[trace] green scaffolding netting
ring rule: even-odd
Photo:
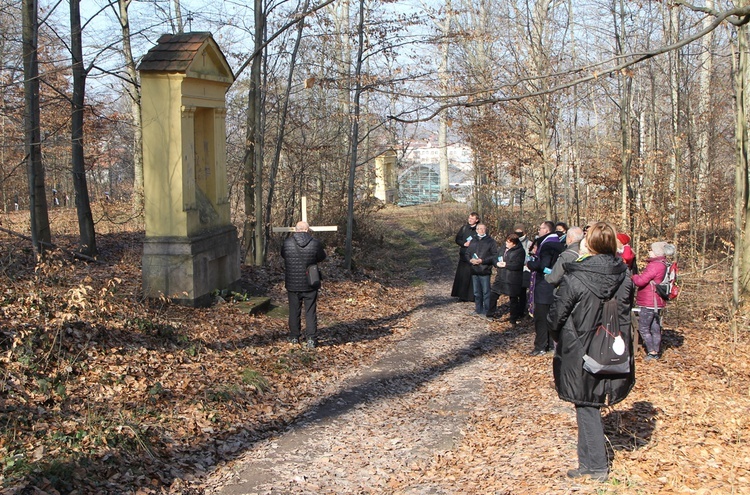
[[[436,165],[415,165],[404,171],[399,177],[399,198],[398,203],[404,206],[421,204],[439,201],[440,187],[440,175]]]

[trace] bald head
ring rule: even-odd
[[[579,227],[572,227],[567,231],[566,244],[569,245],[576,242],[583,240],[584,234],[583,230]]]
[[[308,232],[309,230],[309,225],[307,222],[301,221],[296,224],[295,229],[296,232]]]

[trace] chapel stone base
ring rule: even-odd
[[[209,306],[212,301],[212,291],[219,289],[236,289],[240,278],[240,249],[236,227],[226,226],[209,232],[187,238],[167,237],[147,237],[144,241],[144,248],[142,262],[142,271],[144,296],[154,298],[165,296],[177,303],[195,307]]]

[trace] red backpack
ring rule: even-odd
[[[671,263],[664,261],[666,268],[665,274],[663,280],[657,284],[655,282],[655,291],[661,298],[667,301],[677,298],[680,292],[680,288],[677,282],[678,267],[677,262]]]

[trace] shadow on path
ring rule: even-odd
[[[414,327],[405,338],[398,342],[380,359],[362,371],[360,375],[349,378],[343,388],[299,413],[287,426],[297,425],[292,429],[299,435],[306,426],[334,420],[365,404],[405,395],[415,391],[429,382],[480,357],[496,352],[502,347],[505,339],[485,323],[472,326],[471,333],[459,327],[442,328],[445,321],[456,317],[457,302],[445,293],[449,292],[448,284],[452,281],[452,264],[443,245],[434,241],[422,243],[428,251],[430,260],[429,268],[420,271],[419,276],[428,283],[425,300],[418,306],[387,318],[357,321],[357,325],[367,324],[371,330],[360,340],[375,339],[391,331],[390,325],[410,316],[416,316]],[[250,431],[242,431],[225,442],[242,442],[243,448],[231,457],[238,458],[253,448],[257,443],[281,433],[279,424],[264,424]],[[460,344],[445,347],[444,351],[427,356],[437,331],[459,336]],[[340,344],[346,341],[346,324],[338,324],[326,328],[326,333],[332,337],[322,344]],[[242,471],[253,478],[255,483],[269,482],[260,471],[248,465]],[[194,445],[192,451],[213,450],[213,445]],[[229,485],[223,493],[244,493],[238,485],[234,490]],[[412,239],[420,239],[419,232],[406,231]]]

